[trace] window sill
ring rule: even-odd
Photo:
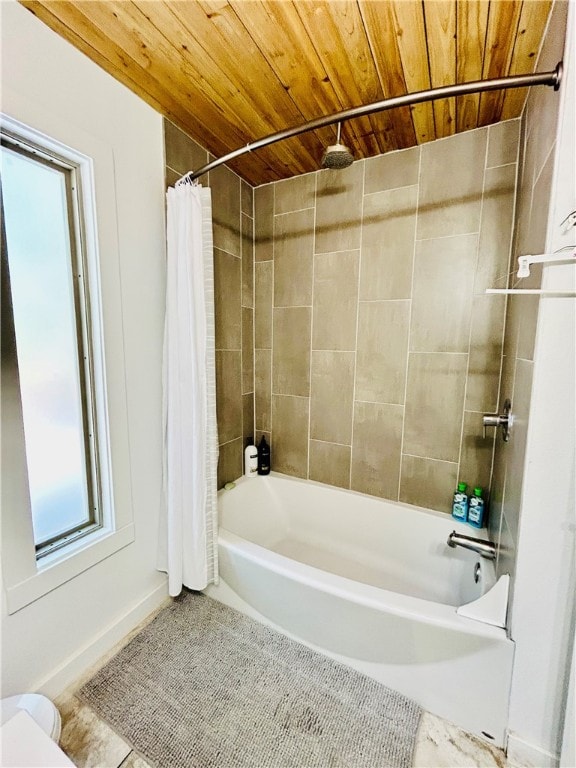
[[[131,523],[116,531],[99,531],[73,544],[70,548],[56,552],[42,559],[35,574],[20,582],[6,587],[8,613],[12,614],[31,603],[105,559],[134,541],[134,525]]]

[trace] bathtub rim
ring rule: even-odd
[[[372,610],[385,611],[400,617],[446,628],[469,634],[499,641],[508,637],[505,629],[462,616],[457,614],[457,606],[450,606],[421,598],[405,595],[370,585],[328,572],[269,550],[219,527],[219,543],[233,553],[245,557],[267,569],[284,577],[312,587],[339,598],[352,601]]]
[[[485,527],[478,529],[455,519],[448,513],[395,500],[369,494],[355,490],[332,485],[318,481],[297,477],[271,470],[267,476],[247,477],[243,475],[233,481],[235,487],[271,478],[275,478],[279,480],[304,486],[312,486],[335,493],[348,495],[375,502],[379,502],[426,515],[444,521],[450,520],[452,524],[463,531],[475,531],[480,535],[488,533]],[[223,487],[216,492],[218,497],[228,494],[235,489],[227,489]]]

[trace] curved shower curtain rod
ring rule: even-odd
[[[195,171],[190,171],[178,180],[176,184],[190,183],[211,170],[242,155],[305,132],[372,113],[442,98],[446,98],[480,92],[543,85],[553,86],[555,91],[559,89],[563,71],[562,62],[559,62],[553,71],[511,76],[487,80],[474,81],[431,89],[390,98],[340,111],[267,136],[246,145],[208,163]]]

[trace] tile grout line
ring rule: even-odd
[[[270,337],[270,375],[269,380],[270,390],[269,419],[270,451],[271,455],[270,462],[272,466],[272,459],[273,423],[273,397],[272,393],[274,376],[273,377],[274,363],[274,304],[275,282],[275,238],[274,215],[276,203],[276,184],[274,183],[272,187],[272,253],[271,276],[270,319],[271,324]]]
[[[418,173],[417,196],[414,229],[414,240],[412,258],[412,268],[410,298],[410,309],[408,319],[408,327],[406,349],[405,383],[404,390],[402,421],[402,429],[400,445],[400,454],[397,493],[397,499],[399,502],[401,497],[402,477],[402,457],[404,454],[404,447],[406,424],[408,381],[408,374],[410,363],[410,345],[412,325],[413,305],[414,278],[416,266],[416,257],[418,226],[418,217],[420,202],[421,181],[422,169],[422,150],[420,146],[418,161]]]
[[[352,489],[352,474],[354,455],[354,427],[355,421],[356,399],[357,370],[359,318],[361,301],[360,298],[361,273],[362,269],[362,251],[364,235],[364,212],[366,176],[366,166],[365,162],[363,166],[362,187],[361,212],[360,241],[359,243],[358,272],[356,299],[356,319],[355,338],[354,359],[353,382],[351,417],[350,450],[350,461],[348,483],[348,488]]]
[[[252,431],[254,443],[256,443],[256,314],[255,281],[255,241],[256,235],[255,212],[255,197],[254,190],[252,187],[252,240],[251,244],[252,292],[253,321],[252,332],[253,358],[253,378],[252,415]]]
[[[314,318],[315,277],[316,247],[317,198],[317,187],[318,173],[316,173],[314,179],[314,203],[313,226],[314,235],[312,245],[312,298],[310,324],[309,374],[309,391],[308,414],[308,429],[306,443],[307,456],[306,459],[306,479],[310,479],[310,452],[311,430],[312,394],[312,358]]]

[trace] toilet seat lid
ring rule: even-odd
[[[16,715],[19,710],[25,710],[29,714],[48,736],[58,742],[60,734],[60,715],[55,705],[46,697],[40,694],[23,694],[1,699],[1,724],[3,724]]]

